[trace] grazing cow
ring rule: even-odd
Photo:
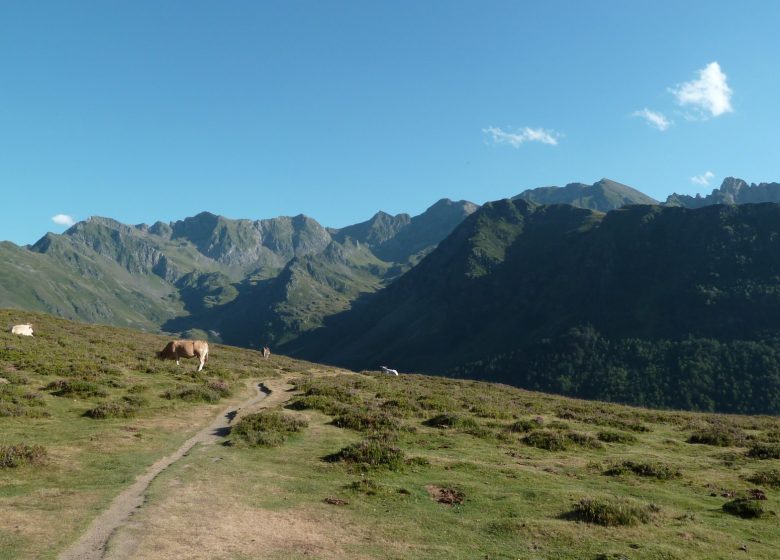
[[[175,359],[178,366],[180,358],[188,358],[197,357],[199,360],[199,366],[197,371],[201,371],[208,360],[209,347],[207,342],[198,340],[178,340],[169,342],[163,350],[157,353],[157,357],[162,360],[169,359]]]
[[[398,376],[399,374],[397,370],[388,368],[389,367],[384,366],[380,366],[380,368],[384,373],[393,375]]]
[[[264,359],[268,359],[270,356],[271,352],[269,348],[270,347],[264,346],[262,352]]]
[[[29,324],[15,325],[12,327],[11,332],[13,334],[25,336],[33,336],[33,325]]]

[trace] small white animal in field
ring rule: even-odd
[[[388,368],[389,367],[384,366],[380,366],[380,368],[384,373],[393,375],[398,376],[399,374],[397,370]]]
[[[13,334],[25,336],[33,336],[33,325],[29,324],[14,325],[11,330],[12,335]]]
[[[271,352],[269,348],[270,347],[264,346],[262,352],[264,359],[268,359],[270,357],[271,353]]]

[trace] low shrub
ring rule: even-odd
[[[53,395],[60,396],[100,397],[105,397],[109,394],[104,389],[94,382],[82,380],[61,379],[53,382],[46,386],[46,390],[50,390]]]
[[[624,461],[621,463],[615,464],[603,473],[608,476],[617,476],[632,473],[639,476],[655,478],[661,480],[667,480],[681,477],[682,473],[679,469],[666,464],[653,462],[644,462]]]
[[[580,500],[569,515],[573,519],[605,526],[633,526],[643,523],[648,523],[651,519],[651,513],[655,511],[655,506],[640,505],[624,499],[592,499],[586,498]]]
[[[738,427],[724,423],[714,423],[709,427],[693,433],[688,440],[688,443],[695,444],[703,444],[715,446],[727,447],[744,446],[747,441],[747,434]]]
[[[15,468],[24,465],[39,465],[44,463],[47,458],[47,451],[43,446],[35,444],[31,445],[21,443],[12,445],[0,445],[0,468]]]
[[[389,414],[396,416],[406,417],[414,415],[420,411],[420,409],[417,404],[410,400],[405,398],[393,398],[381,403],[380,408],[384,410]]]
[[[472,418],[453,413],[443,413],[426,420],[423,424],[427,426],[445,429],[452,428],[457,428],[463,430],[479,428],[479,426],[476,421]]]
[[[189,402],[200,402],[217,403],[221,398],[221,394],[205,385],[199,385],[187,384],[185,385],[178,385],[174,388],[166,391],[160,396],[169,400],[178,399]]]
[[[216,379],[208,382],[206,386],[211,390],[217,393],[222,397],[226,397],[230,396],[232,392],[229,383],[223,379]]]
[[[638,440],[634,435],[623,432],[609,431],[604,430],[597,433],[598,440],[608,443],[612,443],[629,444],[634,443]]]
[[[544,425],[544,421],[540,416],[532,419],[522,419],[515,422],[507,427],[507,431],[514,433],[524,433],[539,429]]]
[[[120,401],[110,401],[102,403],[84,413],[85,416],[96,419],[119,418],[123,418],[132,417],[136,413],[138,409],[130,405],[127,402],[119,400]]]
[[[566,431],[564,434],[567,439],[573,443],[580,446],[596,449],[600,449],[604,447],[601,442],[589,434],[573,431]]]
[[[534,430],[520,440],[527,445],[534,447],[551,451],[562,451],[566,449],[569,440],[562,432],[546,430]]]
[[[751,446],[746,455],[751,458],[760,459],[780,459],[780,444],[772,444],[758,443]]]
[[[757,472],[746,478],[750,482],[760,485],[768,486],[776,489],[780,489],[780,469],[771,469],[769,470]]]
[[[334,418],[333,423],[336,427],[351,429],[363,432],[370,432],[396,430],[400,428],[398,421],[383,412],[369,409],[359,409],[353,408],[342,412]]]
[[[773,443],[780,443],[780,430],[771,430],[766,432],[760,436],[760,440],[764,442]]]
[[[357,443],[352,444],[331,455],[326,456],[325,460],[331,462],[345,462],[365,469],[370,468],[379,469],[383,468],[394,471],[402,470],[404,463],[404,454],[400,449],[392,445],[386,438],[378,437],[371,437]]]
[[[243,418],[230,430],[230,445],[239,446],[254,446],[269,447],[278,446],[285,442],[290,435],[300,431],[309,425],[305,420],[275,411],[264,411],[248,415]]]
[[[317,395],[299,397],[289,403],[286,408],[293,410],[302,410],[311,409],[318,410],[330,416],[335,416],[350,409],[350,406],[340,402],[330,397]]]
[[[744,518],[761,518],[765,513],[764,509],[760,502],[756,500],[745,498],[740,498],[724,503],[721,509],[730,514]]]

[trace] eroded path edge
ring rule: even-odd
[[[143,504],[145,492],[153,480],[164,470],[179,460],[197,444],[207,444],[216,442],[224,436],[232,423],[256,406],[268,396],[273,395],[272,401],[282,400],[279,389],[268,387],[276,385],[273,381],[252,383],[257,393],[246,401],[232,405],[221,412],[212,423],[198,432],[186,441],[173,453],[158,460],[136,479],[134,483],[119,494],[112,502],[109,507],[96,517],[79,540],[60,555],[58,560],[100,560],[104,555],[108,541],[113,533],[130,518],[134,511]]]

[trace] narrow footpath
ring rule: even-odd
[[[274,398],[268,400],[276,401],[284,398],[275,387],[273,391],[263,383],[254,383],[256,394],[248,400],[230,407],[221,412],[213,422],[190,438],[172,454],[160,459],[148,468],[134,483],[115,498],[107,509],[94,519],[87,531],[79,540],[59,556],[59,560],[100,560],[104,556],[107,544],[112,534],[127,521],[136,509],[142,506],[145,493],[151,482],[165,469],[183,457],[197,444],[213,444],[228,434],[231,424],[258,405],[265,398],[273,393]]]

